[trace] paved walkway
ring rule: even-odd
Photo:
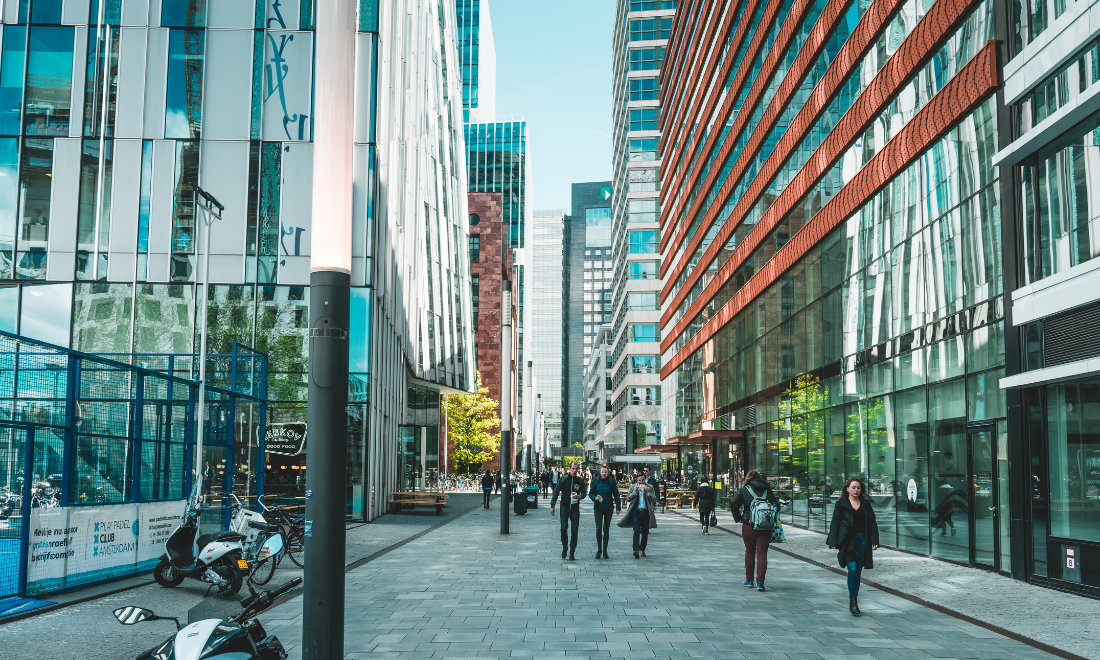
[[[184,622],[188,610],[201,600],[208,585],[187,579],[180,587],[168,589],[152,584],[0,625],[0,659],[12,660],[126,660],[166,639],[175,627],[171,622],[155,622],[123,627],[112,617],[112,611],[120,606],[134,604],[150,608],[162,615],[179,617]],[[365,559],[396,544],[450,521],[476,507],[480,510],[481,494],[452,494],[443,516],[436,516],[434,510],[406,512],[396,515],[386,515],[368,524],[348,526],[345,562],[349,564]],[[285,559],[279,566],[269,586],[282,583],[303,573],[290,562]]]
[[[858,659],[929,658],[1036,659],[1054,656],[945,614],[866,586],[861,594],[862,618],[849,616],[844,578],[804,561],[772,552],[765,594],[741,587],[741,540],[725,532],[702,536],[694,521],[672,513],[663,514],[651,539],[647,560],[631,558],[629,530],[612,528],[611,560],[596,560],[592,518],[587,506],[582,513],[582,540],[576,562],[561,561],[558,522],[542,507],[512,521],[512,535],[498,535],[499,510],[495,504],[489,511],[479,509],[347,574],[346,657],[454,658],[475,657],[680,657]],[[280,637],[295,659],[300,658],[301,601],[298,597],[261,617],[266,628]],[[1095,636],[1095,624],[1077,629],[1075,637]]]

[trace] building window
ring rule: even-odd
[[[659,157],[657,151],[658,147],[656,139],[640,139],[629,141],[629,161],[640,161],[655,160]]]
[[[630,279],[657,279],[658,261],[637,261],[629,263],[629,273]]]
[[[656,231],[631,231],[629,234],[629,252],[633,254],[656,254],[658,241]]]
[[[630,341],[637,342],[655,342],[659,341],[659,333],[657,324],[632,324],[630,327]]]
[[[1096,542],[1100,541],[1100,527],[1096,523],[1096,489],[1097,463],[1100,458],[1100,437],[1094,432],[1100,425],[1100,381],[1093,380],[1079,383],[1047,386],[1048,402],[1047,443],[1049,452],[1050,486],[1050,536]]]
[[[630,356],[629,360],[630,368],[630,373],[635,374],[649,374],[658,373],[660,365],[660,357],[656,355],[643,355],[641,356]]]
[[[469,244],[470,262],[478,262],[480,259],[480,235],[471,235],[469,238]]]
[[[658,78],[630,79],[629,90],[629,101],[655,100],[659,100],[660,84]]]
[[[658,130],[658,120],[659,108],[643,108],[630,111],[629,131],[635,131]]]
[[[644,311],[659,310],[658,292],[637,292],[628,294],[628,302],[630,311]]]
[[[479,299],[479,276],[475,275],[471,277],[471,284],[472,300],[478,303]]]
[[[668,39],[673,23],[673,16],[659,17],[630,21],[629,41],[646,41]]]
[[[660,190],[660,183],[657,169],[633,169],[628,171],[629,192],[655,192]]]
[[[629,12],[658,10],[667,9],[676,9],[677,5],[677,0],[630,0]]]
[[[665,50],[663,46],[654,48],[634,50],[630,51],[629,62],[630,60],[630,70],[634,71],[643,70],[660,70],[663,60]]]
[[[660,405],[660,386],[653,387],[633,387],[629,388],[629,401],[630,405],[642,405],[651,406]]]
[[[646,199],[644,200],[631,200],[629,203],[629,222],[633,223],[640,222],[646,222],[650,223],[657,222],[658,200],[654,199]]]
[[[471,213],[469,216],[469,225],[474,226],[478,225],[480,221],[479,215],[475,213]]]

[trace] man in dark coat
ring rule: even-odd
[[[633,554],[635,559],[646,556],[645,551],[650,530],[657,528],[656,517],[657,496],[652,487],[646,484],[644,474],[638,474],[636,483],[631,486],[627,494],[628,509],[616,526],[623,528],[632,527],[634,532],[633,541]]]
[[[696,495],[696,505],[698,508],[703,534],[709,534],[709,527],[710,517],[715,508],[716,504],[717,495],[715,490],[707,481],[703,481],[697,490]]]
[[[547,496],[548,492],[551,481],[549,472],[543,471],[540,475],[540,482],[542,494],[544,500]]]
[[[598,477],[592,482],[589,497],[593,502],[594,515],[596,526],[597,548],[596,559],[602,558],[607,559],[607,547],[609,540],[609,530],[612,514],[612,508],[617,513],[621,512],[621,504],[617,484],[611,476],[608,468],[604,466],[599,469]]]
[[[562,551],[561,557],[566,559],[567,553],[570,560],[574,560],[578,537],[580,500],[587,494],[587,485],[578,474],[578,467],[576,463],[572,463],[569,467],[567,475],[559,479],[553,494],[550,509],[551,515],[555,515],[555,506],[560,495],[562,499],[561,533]],[[571,527],[572,536],[570,540],[568,527]]]

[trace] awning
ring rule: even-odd
[[[630,454],[626,455],[612,456],[609,462],[626,463],[659,463],[663,460],[660,454]]]

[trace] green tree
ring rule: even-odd
[[[562,467],[567,470],[569,466],[574,463],[578,464],[578,466],[582,465],[584,461],[584,457],[574,456],[563,456],[561,460],[562,460]]]
[[[452,441],[454,449],[450,455],[451,462],[461,472],[468,472],[473,468],[477,468],[486,461],[492,460],[500,446],[500,432],[499,403],[488,396],[488,389],[482,385],[482,379],[479,371],[476,378],[477,386],[477,394],[463,395],[454,395],[446,397],[447,422],[448,434]]]

